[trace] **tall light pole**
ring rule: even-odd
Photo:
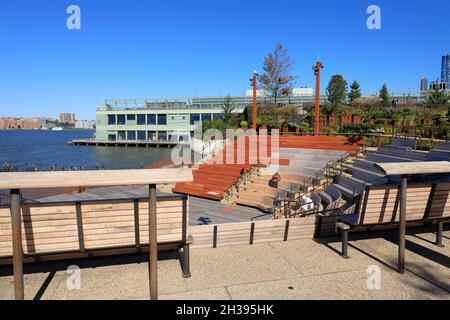
[[[257,109],[257,96],[256,98],[257,92],[257,75],[258,75],[256,71],[254,71],[252,79],[249,80],[252,82],[253,92],[253,97],[252,116],[252,127],[256,132],[256,127]]]
[[[319,126],[320,114],[320,70],[324,67],[322,63],[318,60],[314,66],[312,68],[316,77],[316,84],[315,105],[315,109],[314,130],[314,135],[318,135],[320,130]]]

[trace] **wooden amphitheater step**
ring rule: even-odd
[[[193,170],[193,175],[194,181],[190,183],[177,183],[172,191],[176,193],[180,193],[205,198],[216,200],[221,200],[227,191],[235,185],[242,174],[251,170],[251,166],[247,164],[238,165],[238,164],[229,165],[225,164],[200,164],[197,170]]]
[[[273,208],[273,198],[267,197],[261,197],[257,199],[247,198],[237,198],[235,201],[236,204],[243,205],[251,207],[254,207],[262,210],[265,212],[270,212]]]

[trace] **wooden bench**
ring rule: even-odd
[[[450,142],[446,141],[439,141],[436,145],[435,150],[439,150],[450,151]]]
[[[378,153],[398,157],[415,160],[420,161],[426,161],[428,157],[428,153],[425,152],[415,151],[404,149],[394,147],[390,147],[386,146],[387,147],[381,147],[378,149]]]
[[[387,163],[391,163],[396,162],[394,163],[403,162],[419,162],[419,160],[408,158],[401,157],[385,154],[377,153],[373,152],[369,152],[366,156],[366,160],[371,161],[375,163],[381,163],[385,162]]]
[[[187,196],[170,196],[157,201],[155,184],[164,183],[189,182],[193,180],[191,169],[174,169],[109,170],[91,171],[27,172],[0,173],[0,189],[10,189],[10,208],[0,209],[0,255],[8,263],[13,263],[15,299],[24,300],[23,263],[61,257],[88,257],[101,254],[116,254],[120,251],[136,252],[142,250],[149,250],[149,278],[151,299],[157,299],[157,256],[158,246],[173,249],[182,250],[182,267],[184,276],[189,276],[189,250]],[[149,185],[149,197],[140,199],[126,199],[40,203],[22,203],[20,189],[25,188],[80,187],[130,185],[145,185]]]
[[[337,217],[336,229],[342,233],[342,256],[348,258],[348,231],[368,230],[381,225],[398,225],[400,218],[400,201],[401,195],[399,185],[389,185],[387,186],[379,186],[367,187],[362,196],[356,213],[350,214],[342,214]],[[406,196],[406,205],[405,210],[406,216],[405,223],[422,222],[435,222],[437,226],[436,245],[442,245],[442,231],[444,223],[450,221],[450,183],[444,183],[408,185]]]
[[[22,243],[25,263],[41,261],[88,257],[102,255],[148,251],[148,198],[134,198],[132,199],[84,200],[79,201],[26,203],[21,206],[22,222]],[[171,250],[178,250],[184,276],[189,277],[189,239],[187,230],[188,212],[188,197],[183,195],[159,196],[157,200],[157,233],[158,249]],[[12,264],[12,241],[11,218],[9,208],[0,208],[0,264]]]

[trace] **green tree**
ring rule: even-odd
[[[382,88],[381,88],[379,93],[379,97],[382,101],[381,102],[382,106],[387,108],[388,107],[390,106],[391,102],[387,86],[386,84],[383,84]]]
[[[224,120],[220,119],[213,119],[211,120],[203,120],[202,123],[202,129],[203,133],[210,129],[216,129],[222,132],[222,133],[225,137],[226,131],[229,127],[229,123],[228,125]]]
[[[440,111],[436,116],[437,119],[439,124],[443,126],[447,125],[448,121],[448,115],[446,111]]]
[[[332,76],[326,89],[327,97],[328,102],[329,100],[329,110],[328,110],[330,114],[334,113],[341,108],[347,96],[347,83],[343,77],[343,76],[338,74]]]
[[[355,80],[354,81],[350,87],[351,90],[350,91],[348,95],[348,99],[350,103],[353,103],[355,100],[360,98],[361,96],[361,91],[359,83]]]
[[[236,109],[234,102],[230,95],[229,95],[224,99],[222,108],[223,118],[224,121],[227,122],[233,117],[235,109]]]
[[[450,98],[450,94],[447,94],[445,90],[440,90],[439,88],[435,88],[433,89],[428,91],[427,95],[424,102],[425,106],[431,107],[445,105],[449,102]]]
[[[291,59],[288,53],[288,50],[283,47],[282,44],[278,43],[273,51],[264,59],[263,66],[264,73],[258,77],[260,83],[263,90],[270,94],[274,99],[276,104],[277,97],[284,93],[289,93],[292,89],[295,81],[295,77],[291,73],[294,63]]]

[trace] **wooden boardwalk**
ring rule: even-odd
[[[69,144],[77,146],[123,146],[128,147],[126,146],[137,147],[173,147],[177,145],[184,145],[188,146],[191,144],[188,142],[184,142],[167,140],[155,141],[126,140],[120,140],[110,141],[106,140],[84,139],[80,139],[76,140],[69,141]]]

